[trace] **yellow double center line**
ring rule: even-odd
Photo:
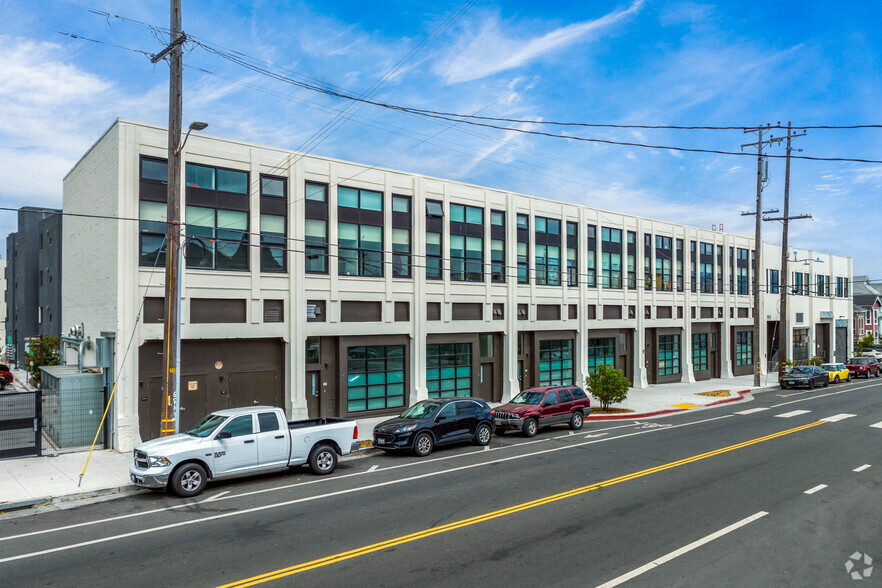
[[[577,496],[585,493],[684,465],[804,430],[822,424],[827,421],[817,421],[808,424],[687,458],[575,489],[459,521],[427,529],[381,542],[259,575],[221,586],[220,588],[241,588],[254,585],[322,567],[432,536],[517,513],[554,502]]]

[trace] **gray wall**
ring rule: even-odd
[[[62,215],[51,215],[42,219],[39,224],[40,239],[39,262],[39,270],[42,276],[42,282],[39,286],[39,304],[42,309],[42,321],[39,326],[39,334],[45,334],[57,336],[68,330],[62,327],[61,318],[61,247]]]

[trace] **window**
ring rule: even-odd
[[[347,411],[352,412],[401,407],[405,406],[405,345],[391,345],[389,346],[375,346],[351,347],[347,349]]]
[[[454,281],[460,281],[483,282],[483,208],[454,204],[450,204],[450,279]]]
[[[247,271],[248,267],[249,236],[248,227],[248,212],[191,206],[186,206],[186,229],[188,240],[186,248],[186,264],[188,268]]]
[[[628,289],[636,289],[636,232],[628,231],[627,234],[627,269]]]
[[[460,396],[471,397],[471,358],[472,352],[470,343],[451,343],[447,344],[426,344],[427,378],[428,394],[430,398]]]
[[[656,269],[656,290],[663,291],[672,291],[673,287],[672,266],[673,259],[672,250],[672,238],[664,236],[656,236],[656,261],[655,265]]]
[[[321,354],[320,337],[306,337],[305,346],[305,364],[317,364],[321,363]]]
[[[362,225],[340,222],[338,226],[338,274],[346,276],[358,276],[381,277],[383,273],[383,230],[381,226]]]
[[[248,172],[211,167],[190,163],[186,164],[185,178],[186,186],[196,188],[237,194],[248,195],[249,189]]]
[[[645,290],[652,290],[652,234],[644,234],[644,286]]]
[[[528,253],[529,245],[529,216],[518,213],[517,218],[517,279],[518,283],[529,283],[529,257]]]
[[[735,270],[734,251],[734,247],[729,247],[729,293],[734,295],[735,291]]]
[[[269,432],[279,430],[279,424],[277,415],[271,411],[266,413],[257,413],[260,432]]]
[[[443,212],[442,203],[438,201],[426,200],[426,207],[427,212],[426,225],[426,248],[425,271],[426,279],[433,280],[439,280],[443,279],[443,241],[442,237],[443,227]]]
[[[235,437],[253,434],[253,419],[251,414],[236,417],[229,422],[224,426],[223,431],[230,433],[231,437]]]
[[[769,279],[769,287],[768,292],[774,294],[778,294],[780,290],[779,289],[779,270],[772,270],[768,270]]]
[[[836,294],[834,294],[838,297],[842,297],[847,296],[847,278],[841,277],[837,277]]]
[[[716,268],[717,276],[717,292],[722,295],[724,291],[723,288],[723,246],[717,244],[717,264]]]
[[[684,291],[684,239],[676,239],[676,287],[678,292]]]
[[[167,248],[165,244],[167,215],[167,203],[141,200],[139,204],[139,235],[140,265],[164,267]]]
[[[816,296],[828,296],[827,287],[828,282],[825,275],[818,274],[816,277]]]
[[[697,333],[692,335],[692,354],[693,372],[708,370],[708,333]]]
[[[411,236],[412,222],[410,197],[397,195],[392,195],[392,276],[398,278],[412,278],[411,261]]]
[[[753,363],[752,352],[752,331],[738,331],[736,335],[735,362],[736,366],[748,366]]]
[[[483,334],[479,336],[480,352],[481,358],[492,358],[494,354],[493,349],[493,334]]]
[[[535,217],[534,221],[535,227],[535,277],[537,285],[559,286],[561,282],[560,272],[561,265],[560,252],[561,248],[560,221],[555,219],[549,219],[541,217]]]
[[[327,186],[318,184],[306,183],[305,188],[305,241],[304,245],[305,261],[305,273],[328,274],[328,221]]]
[[[696,268],[697,264],[697,245],[696,241],[690,241],[690,292],[698,292],[698,285]]]
[[[490,240],[491,281],[495,283],[506,283],[506,278],[505,241],[506,237],[505,230],[505,213],[501,211],[491,210],[490,219]]]
[[[597,365],[604,365],[615,366],[615,337],[609,337],[607,338],[597,338],[589,339],[588,344],[588,371],[592,373]]]
[[[603,227],[601,229],[601,284],[603,288],[622,289],[622,275],[621,262],[622,230]]]
[[[587,230],[586,273],[586,283],[588,287],[596,287],[596,251],[597,247],[596,230],[596,225],[588,225]]]
[[[748,279],[748,249],[737,248],[737,294],[741,295],[745,295],[749,294]]]
[[[261,272],[287,272],[287,184],[284,178],[261,176],[260,209]]]
[[[700,267],[699,265],[700,277],[700,293],[714,293],[713,254],[714,248],[713,244],[704,243],[700,243],[699,257]]]
[[[541,340],[540,345],[539,386],[559,385],[573,385],[573,340]]]
[[[168,172],[166,160],[161,160],[142,157],[140,163],[140,179],[167,184],[167,178]]]
[[[680,374],[680,335],[660,335],[658,338],[658,375],[660,376]]]
[[[578,287],[579,283],[578,260],[578,224],[574,222],[566,222],[567,270],[567,285],[570,287]]]

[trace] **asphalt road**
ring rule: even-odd
[[[49,512],[0,522],[0,577],[7,586],[49,585],[200,586],[236,585],[369,586],[527,586],[531,585],[646,586],[882,586],[882,381],[860,381],[809,391],[777,391],[758,394],[754,400],[635,422],[589,422],[576,435],[563,428],[548,429],[531,440],[512,434],[495,438],[488,449],[468,445],[437,450],[427,459],[380,455],[343,462],[332,476],[318,478],[304,470],[212,485],[197,499],[183,500],[153,492],[65,511]],[[868,571],[867,555],[876,567],[857,585],[850,574]]]

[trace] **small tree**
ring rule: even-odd
[[[875,338],[872,333],[868,333],[862,338],[858,341],[855,350],[858,355],[860,355],[866,350],[873,348],[875,342]]]
[[[821,359],[816,356],[813,356],[809,361],[809,365],[814,366],[820,366],[823,364],[822,363]]]
[[[607,409],[611,403],[616,403],[624,401],[627,396],[630,383],[621,371],[611,366],[600,364],[595,367],[586,380],[586,385],[591,395],[601,403],[601,409]]]
[[[41,375],[40,366],[59,365],[60,361],[60,337],[47,335],[42,335],[38,338],[32,339],[29,343],[29,353],[27,356],[27,369],[35,386],[39,386]]]

